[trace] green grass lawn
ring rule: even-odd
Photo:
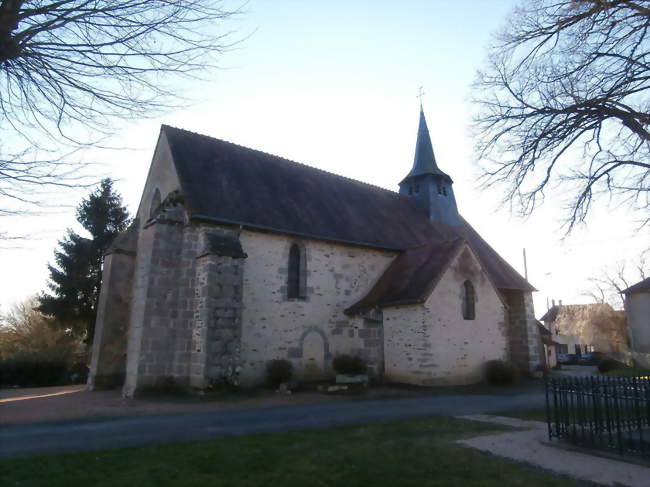
[[[505,430],[502,426],[442,417],[379,424],[351,426],[324,430],[278,433],[225,438],[197,442],[168,444],[94,452],[76,453],[5,460],[0,462],[0,476],[3,486],[93,487],[112,486],[162,487],[169,486],[401,486],[574,486],[583,484],[530,467],[456,445],[453,440]]]

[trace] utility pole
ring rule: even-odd
[[[526,250],[527,249],[523,248],[523,252],[524,270],[524,276],[526,280],[527,282],[528,280],[528,276],[527,261]]]

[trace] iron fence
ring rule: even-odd
[[[546,387],[547,421],[549,438],[565,440],[584,447],[613,450],[621,454],[632,454],[650,457],[650,377],[565,377],[546,379]]]

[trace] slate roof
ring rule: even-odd
[[[555,305],[550,308],[547,311],[539,320],[545,322],[549,321],[551,322],[556,320],[560,307],[560,305]]]
[[[206,136],[163,125],[161,129],[167,138],[184,196],[186,208],[192,220],[217,222],[329,241],[400,251],[428,246],[432,258],[452,241],[459,239],[467,240],[477,254],[498,289],[535,290],[532,286],[510,266],[463,219],[460,228],[431,222],[420,211],[413,200],[408,196],[350,179],[272,155]],[[413,296],[420,292],[413,287],[409,292],[393,291],[394,296]],[[421,256],[421,250],[410,254],[401,260],[408,263],[413,255]]]
[[[450,177],[438,167],[433,150],[424,113],[421,106],[419,119],[419,123],[413,167],[406,177],[402,180],[401,184],[410,178],[430,174],[440,176],[453,182]]]
[[[643,280],[622,291],[623,294],[627,294],[643,292],[650,292],[650,277]]]
[[[349,313],[380,307],[418,303],[424,302],[428,297],[451,261],[462,246],[464,240],[459,238],[441,243],[428,244],[405,251],[399,255],[395,259],[366,296],[345,311]]]
[[[555,343],[552,338],[552,334],[542,323],[538,322],[537,323],[537,324],[540,335],[542,342],[546,345],[551,345]]]

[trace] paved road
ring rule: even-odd
[[[177,414],[86,420],[7,426],[0,429],[0,458],[4,458],[58,452],[103,449],[166,442],[198,440],[222,436],[242,435],[254,433],[330,427],[339,425],[438,415],[460,415],[495,412],[502,410],[545,407],[544,391],[534,389],[515,394],[473,395],[440,395],[423,397],[375,400],[353,400],[301,405],[203,413]]]

